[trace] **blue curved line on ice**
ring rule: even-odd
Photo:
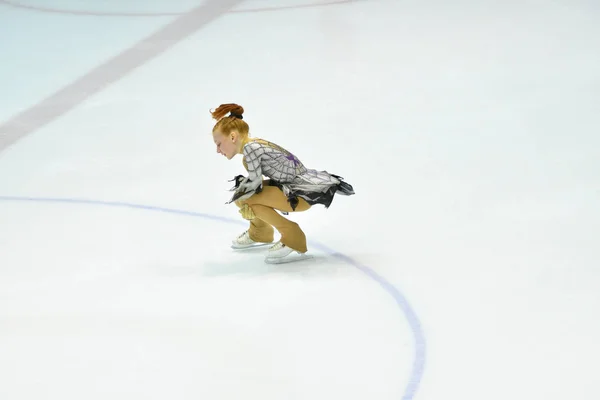
[[[403,395],[402,400],[412,400],[416,393],[424,372],[426,344],[423,331],[418,317],[403,294],[394,286],[374,271],[366,266],[359,263],[350,257],[335,251],[319,243],[312,243],[312,245],[353,266],[375,281],[387,292],[392,296],[404,314],[413,333],[415,350],[411,374]],[[153,206],[121,202],[104,201],[68,198],[54,198],[7,196],[0,196],[0,201],[32,202],[49,203],[63,203],[84,204],[130,208],[204,218],[217,221],[242,225],[247,225],[243,222],[228,218],[197,212]]]

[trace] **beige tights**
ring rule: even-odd
[[[245,200],[236,202],[240,209],[246,203],[252,210],[255,216],[250,222],[249,234],[251,239],[257,242],[268,243],[274,241],[274,228],[281,234],[281,242],[285,245],[301,253],[307,252],[306,236],[297,223],[291,221],[279,214],[276,210],[288,212],[293,212],[287,198],[279,188],[274,186],[269,186],[268,181],[263,183],[263,189],[260,193],[256,194]],[[295,210],[296,212],[307,211],[311,206],[303,199],[299,197],[299,202]]]

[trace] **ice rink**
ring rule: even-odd
[[[0,400],[200,399],[373,400],[600,400],[600,5],[595,1],[383,0],[0,0]],[[305,230],[313,259],[285,265],[265,265],[263,251],[234,252],[228,245],[247,225],[229,201],[232,177],[245,173],[240,155],[229,162],[215,151],[209,110],[229,101],[243,105],[252,136],[268,139],[292,151],[308,167],[341,175],[357,192],[351,197],[337,196],[329,210],[320,206],[288,216]]]

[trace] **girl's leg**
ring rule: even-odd
[[[261,219],[257,217],[250,221],[249,234],[250,237],[254,242],[269,243],[273,242],[274,238],[274,228],[270,225]]]
[[[248,204],[257,218],[251,221],[251,230],[253,228],[252,222],[256,222],[258,224],[255,232],[264,232],[266,228],[264,228],[265,224],[276,229],[281,235],[281,243],[301,253],[307,252],[306,238],[304,233],[297,223],[291,221],[279,214],[276,210],[288,212],[293,211],[286,197],[280,189],[274,186],[267,186],[265,185],[260,193],[256,194],[242,202]],[[307,211],[311,206],[303,199],[299,199],[299,203],[295,211]]]

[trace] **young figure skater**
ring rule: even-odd
[[[278,231],[282,238],[268,250],[265,261],[269,263],[285,262],[303,258],[307,251],[306,236],[297,223],[291,221],[280,214],[305,211],[315,204],[322,204],[328,209],[337,191],[343,195],[354,195],[354,189],[340,177],[327,172],[306,168],[298,158],[285,149],[266,140],[250,137],[248,124],[243,120],[244,108],[236,104],[222,104],[210,114],[217,121],[213,128],[213,138],[217,152],[229,160],[238,154],[243,154],[243,165],[248,173],[247,178],[240,174],[234,178],[235,186],[230,190],[235,192],[228,204],[235,202],[242,217],[250,222],[250,228],[233,240],[232,247],[238,249],[267,245],[274,242],[274,228]],[[298,253],[300,257],[287,257],[294,252]],[[270,179],[263,180],[263,175]]]

